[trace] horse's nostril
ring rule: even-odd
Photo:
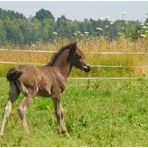
[[[89,72],[91,69],[91,67],[89,65],[88,68]]]

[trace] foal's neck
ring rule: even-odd
[[[67,60],[68,56],[68,53],[64,51],[61,53],[61,54],[56,60],[53,65],[54,66],[57,68],[59,68],[60,73],[62,74],[65,79],[67,79],[70,73],[72,68],[72,64]]]

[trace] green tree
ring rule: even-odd
[[[36,11],[36,16],[35,17],[42,22],[42,21],[46,19],[50,19],[54,20],[54,17],[50,11],[44,9],[40,9],[37,13]]]

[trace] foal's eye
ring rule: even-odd
[[[81,57],[81,55],[76,56],[78,57],[79,60]]]

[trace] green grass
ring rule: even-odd
[[[140,80],[89,80],[91,81],[83,80],[68,80],[67,87],[62,96],[62,103],[64,108],[66,124],[70,135],[70,138],[63,137],[57,133],[56,119],[55,118],[53,104],[51,99],[39,97],[35,98],[32,103],[29,107],[27,111],[27,121],[29,125],[30,130],[30,134],[26,136],[23,132],[20,120],[17,113],[17,107],[20,103],[23,97],[22,94],[14,104],[13,109],[6,126],[4,138],[0,138],[0,146],[148,146],[148,139],[147,141],[148,133],[148,80],[138,79]],[[8,93],[8,83],[5,78],[0,78],[0,114],[2,114],[4,106],[7,101]]]

